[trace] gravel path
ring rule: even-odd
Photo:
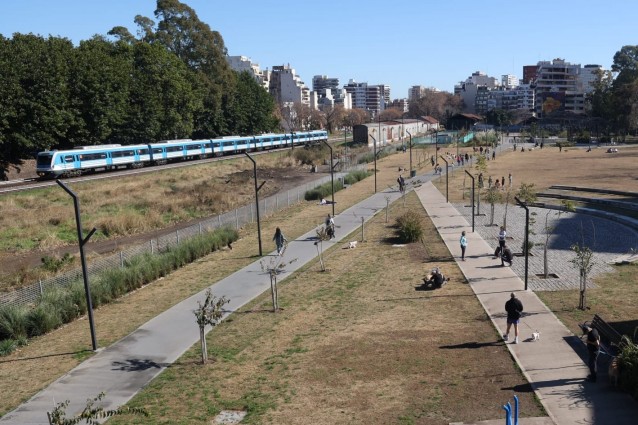
[[[583,244],[593,251],[592,262],[593,266],[588,277],[588,287],[594,287],[593,278],[601,274],[609,273],[613,270],[611,266],[620,257],[629,253],[631,249],[638,249],[638,232],[621,224],[588,215],[571,213],[561,213],[560,218],[557,211],[538,208],[530,208],[530,221],[535,218],[535,223],[530,225],[531,232],[530,239],[536,245],[530,250],[528,281],[529,288],[535,291],[550,291],[579,288],[579,270],[569,261],[576,257],[570,247],[577,243]],[[495,205],[494,226],[490,226],[490,215],[491,205],[481,203],[480,215],[475,217],[475,229],[482,237],[496,248],[498,241],[499,226],[503,223],[505,210],[504,205]],[[525,210],[519,206],[509,206],[507,214],[507,243],[515,254],[522,251],[525,223]],[[550,230],[548,257],[548,273],[555,273],[559,277],[546,279],[536,276],[544,273],[543,258],[543,248],[547,233],[545,229],[547,217],[547,226]],[[513,271],[524,280],[525,266],[524,257],[516,256],[512,267]],[[471,223],[472,219],[472,208],[462,204],[454,204],[455,208]]]

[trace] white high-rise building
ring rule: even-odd
[[[373,116],[377,116],[381,112],[390,104],[390,87],[386,85],[368,85],[368,83],[357,83],[353,80],[351,80],[344,87],[347,93],[351,94],[353,107],[367,110],[371,112]]]
[[[322,109],[325,107],[333,107],[336,105],[342,105],[346,109],[352,109],[352,96],[343,89],[339,88],[339,78],[331,78],[324,75],[317,75],[313,77],[313,91],[317,93],[317,108]]]
[[[260,70],[259,64],[251,62],[251,59],[245,56],[227,56],[227,61],[231,69],[240,72],[246,71],[250,72],[259,83],[261,85],[268,91],[269,85],[269,79],[270,73],[268,70],[264,71]]]
[[[506,74],[501,76],[501,85],[507,89],[510,89],[518,86],[519,82],[518,78],[514,75],[510,74]]]

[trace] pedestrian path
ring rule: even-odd
[[[584,346],[539,299],[534,292],[524,290],[524,282],[508,267],[501,267],[500,261],[492,258],[494,248],[482,239],[478,232],[472,232],[472,227],[459,211],[429,182],[416,189],[417,194],[451,253],[457,258],[459,266],[500,335],[505,332],[506,324],[504,305],[509,298],[511,292],[515,292],[524,305],[525,315],[519,326],[521,333],[519,344],[508,343],[507,346],[525,376],[530,383],[551,419],[558,425],[594,424],[599,425],[634,425],[638,423],[638,403],[627,394],[620,392],[602,379],[595,383],[584,382],[589,372],[585,362],[586,352]],[[460,235],[463,230],[467,232],[468,244],[465,261],[460,261]],[[530,334],[535,331],[541,331],[541,341],[532,342]]]
[[[131,334],[88,359],[17,408],[0,419],[0,424],[25,425],[48,424],[46,412],[51,410],[55,402],[71,400],[66,412],[70,415],[80,412],[84,407],[87,398],[91,398],[104,391],[107,395],[102,404],[106,410],[114,409],[125,404],[155,377],[199,341],[199,332],[193,312],[199,302],[205,298],[205,289],[166,311],[143,325]],[[258,260],[211,286],[214,295],[228,297],[231,302],[224,307],[228,310],[224,318],[270,288],[270,277],[261,270],[261,264]],[[397,189],[387,189],[372,196],[339,214],[335,220],[338,227],[336,239],[324,243],[324,249],[341,242],[341,238],[359,228],[378,211],[386,207],[386,201],[393,202],[401,196]],[[314,228],[289,244],[285,256],[288,261],[297,259],[287,266],[281,279],[299,269],[316,257],[316,232]]]

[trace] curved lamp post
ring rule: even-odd
[[[525,266],[525,290],[529,289],[528,288],[528,261],[529,255],[528,257],[529,249],[528,241],[529,229],[529,209],[525,203],[521,201],[518,197],[515,197],[515,201],[516,201],[518,205],[525,209],[526,213],[525,234],[524,240]]]
[[[472,232],[474,232],[475,226],[475,212],[474,208],[475,204],[475,179],[473,175],[469,172],[466,170],[464,170],[467,175],[471,178],[472,182]]]
[[[58,179],[56,182],[61,187],[73,198],[74,205],[78,239],[83,276],[83,280],[87,305],[87,309],[89,321],[93,351],[97,351],[97,346],[95,328],[93,314],[93,309],[88,278],[88,273],[84,250],[84,246],[97,229],[93,228],[89,233],[85,239],[83,235],[79,205],[79,201],[76,194]]]
[[[449,181],[449,175],[448,171],[449,165],[448,161],[445,159],[443,155],[440,155],[440,158],[444,161],[446,162],[446,202],[450,203],[449,202],[449,193],[448,189]]]
[[[412,172],[413,168],[412,163],[412,136],[411,134],[407,129],[406,132],[409,136],[409,146],[410,164],[410,177],[412,177]]]
[[[243,153],[251,160],[253,164],[254,174],[254,182],[256,201],[256,216],[258,232],[258,238],[259,256],[262,257],[262,243],[260,223],[260,216],[259,203],[258,192],[265,183],[265,181],[260,185],[258,187],[257,180],[257,170],[256,163],[253,158],[249,155],[247,151]],[[255,144],[256,149],[256,140],[253,136],[253,140]]]
[[[374,151],[374,193],[378,192],[377,191],[377,170],[376,161],[377,153],[376,149],[377,141],[375,137],[371,135],[368,135],[373,139],[374,145],[373,143]]]
[[[333,155],[333,150],[329,143],[325,140],[321,141],[329,148],[330,152],[330,163],[331,181],[332,211],[332,215],[334,218],[335,214],[335,210],[334,191],[334,176]]]

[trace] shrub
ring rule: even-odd
[[[128,292],[151,282],[175,269],[238,239],[238,233],[235,229],[225,227],[203,235],[196,236],[169,250],[157,255],[147,253],[136,256],[125,262],[125,267],[109,270],[92,279],[91,283],[91,299],[94,307],[99,307]],[[21,345],[26,344],[26,338],[42,335],[86,313],[87,309],[83,280],[78,280],[64,288],[57,288],[46,291],[33,309],[29,310],[23,307],[7,306],[0,308],[0,353],[13,351],[16,344]]]
[[[424,231],[420,216],[415,212],[409,211],[397,218],[396,223],[398,229],[399,237],[403,243],[408,243],[415,242],[421,239]]]
[[[7,339],[17,339],[27,337],[27,309],[22,307],[12,306],[8,306],[4,306],[0,308],[0,340]]]
[[[344,177],[344,183],[349,184],[349,185],[354,184],[370,176],[372,173],[366,170],[359,170],[351,172]]]
[[[0,356],[6,356],[10,354],[17,349],[18,345],[16,341],[12,339],[6,339],[1,341],[0,342]]]
[[[55,329],[63,323],[60,317],[55,310],[50,305],[43,303],[30,310],[27,314],[27,334],[29,337],[33,337],[45,334]]]
[[[320,200],[327,197],[332,194],[332,183],[328,182],[306,192],[303,198],[307,201],[314,200]],[[334,191],[336,192],[343,189],[342,183],[338,180],[334,182]]]
[[[631,394],[634,398],[638,399],[638,345],[632,342],[627,336],[623,336],[623,340],[624,344],[623,349],[619,356],[620,376],[619,382],[622,388]]]

